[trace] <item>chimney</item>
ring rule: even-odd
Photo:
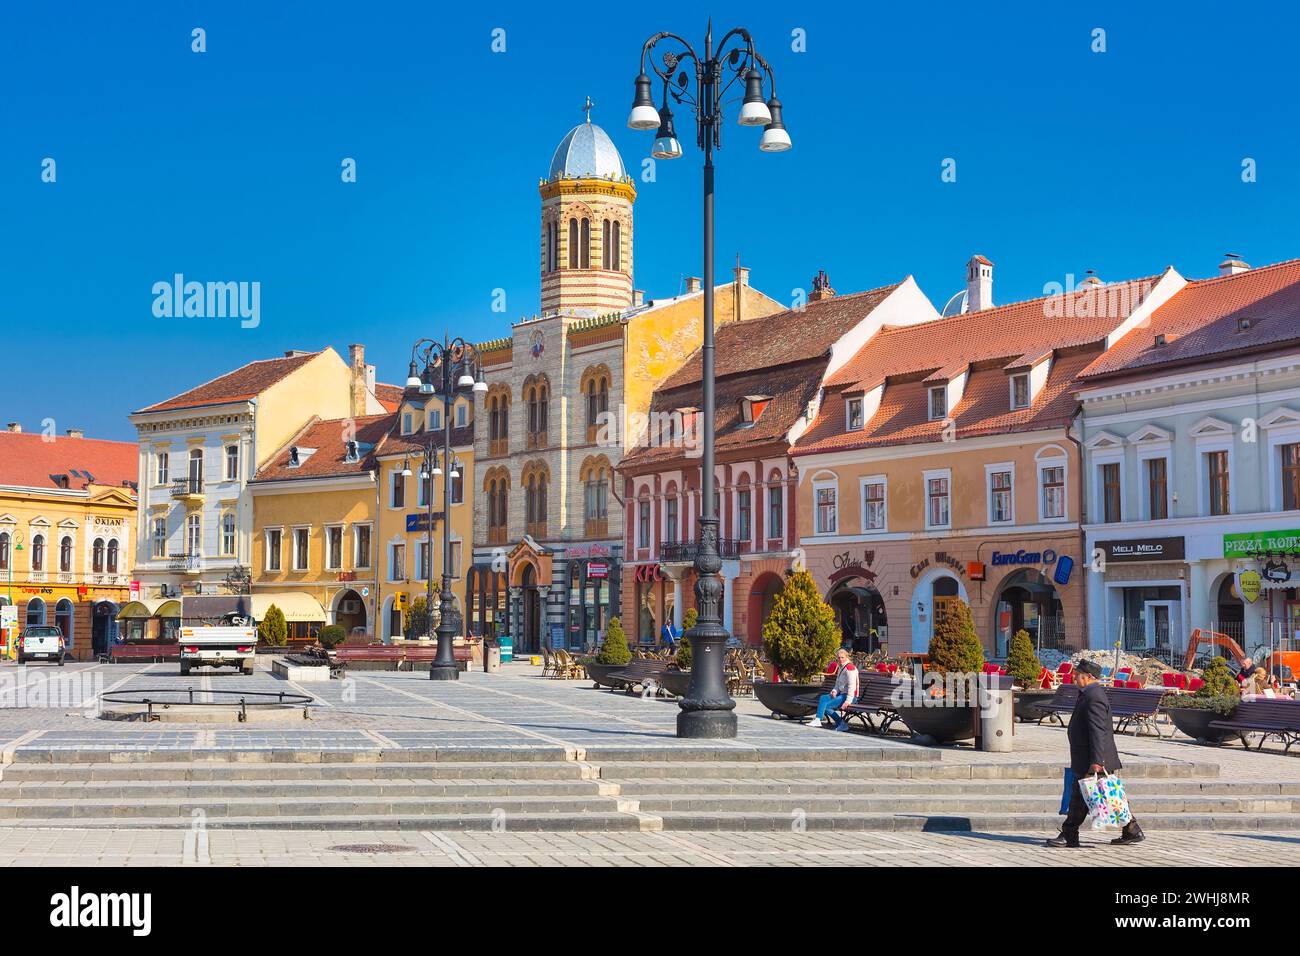
[[[813,290],[809,297],[809,302],[816,302],[830,299],[836,295],[835,290],[830,286],[827,274],[824,270],[819,270],[819,272],[814,278],[812,283]]]
[[[84,438],[84,433],[82,429],[78,428],[68,428],[65,432],[66,437],[70,438],[79,439]]]
[[[733,317],[735,321],[744,321],[744,291],[749,283],[749,268],[741,266],[738,262],[734,270],[733,290]]]
[[[7,425],[7,431],[11,433],[22,433],[22,425],[18,422],[9,422]]]
[[[1220,276],[1229,276],[1250,270],[1250,267],[1247,263],[1241,260],[1238,254],[1230,252],[1225,254],[1225,260],[1219,264],[1219,272]]]
[[[1102,286],[1103,282],[1096,274],[1094,270],[1089,269],[1086,273],[1085,278],[1078,284],[1077,289],[1084,290],[1090,289]]]
[[[633,308],[640,308],[644,303],[644,290],[634,289],[632,295],[632,304]]]
[[[983,256],[976,253],[968,262],[967,285],[967,311],[972,312],[993,307],[992,290],[992,279],[993,263]]]
[[[363,344],[350,344],[349,349],[349,404],[351,417],[356,418],[366,415],[367,379],[367,371],[365,361],[365,349]]]
[[[686,277],[686,293],[688,294],[701,291],[702,281],[700,277]]]

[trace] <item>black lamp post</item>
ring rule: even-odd
[[[422,339],[413,346],[407,388],[417,390],[421,395],[438,397],[443,402],[443,432],[441,448],[431,438],[423,447],[420,482],[428,482],[426,539],[429,557],[426,572],[426,603],[430,615],[433,607],[433,505],[432,478],[445,475],[443,483],[443,548],[437,655],[430,668],[430,680],[457,680],[459,675],[452,650],[456,631],[453,592],[451,586],[451,545],[450,516],[452,480],[461,476],[460,463],[454,460],[451,449],[454,407],[457,396],[469,393],[481,393],[487,390],[480,359],[474,347],[461,337],[440,341]],[[409,463],[403,470],[403,476],[410,476]]]
[[[713,150],[721,147],[722,97],[734,84],[744,83],[745,94],[738,118],[740,126],[764,126],[759,148],[770,153],[790,149],[790,138],[784,126],[772,68],[756,50],[750,33],[739,27],[725,34],[714,53],[711,20],[706,32],[702,57],[680,36],[665,32],[652,35],[643,47],[629,127],[636,130],[657,130],[652,152],[655,159],[675,159],[683,155],[667,100],[686,105],[695,114],[698,146],[704,151],[703,232],[703,278],[704,326],[702,356],[702,512],[695,558],[697,622],[688,635],[692,650],[692,675],[689,693],[681,700],[676,735],[685,738],[732,738],[736,736],[735,704],[726,692],[723,661],[728,635],[719,618],[722,588],[717,519],[714,501],[714,181]],[[662,106],[656,109],[648,66],[662,80]],[[763,99],[763,74],[767,75],[771,98]],[[657,61],[654,55],[656,45],[666,41],[667,47]],[[693,66],[694,86],[688,70],[677,68],[689,60]]]

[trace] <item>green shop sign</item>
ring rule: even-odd
[[[1268,552],[1286,552],[1291,553],[1300,552],[1300,529],[1225,534],[1223,541],[1224,558],[1247,557]]]

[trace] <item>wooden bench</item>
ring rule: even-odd
[[[833,692],[837,674],[828,674],[823,676],[822,685],[817,691],[798,695],[790,698],[789,704],[804,706],[814,710],[818,705],[822,694]]]
[[[153,662],[174,661],[179,661],[179,643],[147,643],[145,644],[113,644],[110,650],[110,663],[149,660]]]
[[[611,685],[611,692],[616,688],[621,688],[627,693],[632,693],[636,687],[652,682],[656,688],[660,685],[663,673],[667,670],[669,664],[667,660],[642,659],[630,661],[622,670],[610,673],[606,679]]]
[[[1140,733],[1143,727],[1151,728],[1158,736],[1163,736],[1156,721],[1160,704],[1166,692],[1161,688],[1140,689],[1130,688],[1107,687],[1106,691],[1110,701],[1112,716],[1116,722],[1115,731],[1122,732],[1130,726],[1136,725],[1135,735]],[[1064,726],[1060,714],[1071,714],[1077,704],[1081,688],[1076,684],[1061,684],[1052,699],[1036,706],[1044,715],[1038,722],[1051,719]]]
[[[413,670],[415,664],[425,664],[433,662],[437,655],[437,645],[380,645],[348,646],[344,645],[335,649],[336,660],[343,666],[353,663],[393,663],[393,669],[402,670],[403,665],[407,665],[406,669]],[[472,648],[467,644],[453,646],[453,658],[459,664],[468,664],[472,659]]]
[[[902,685],[903,679],[895,680],[893,675],[876,673],[863,675],[857,699],[840,710],[847,720],[857,718],[869,733],[885,734],[900,717],[895,708],[895,693]],[[873,718],[879,718],[879,725],[873,723]]]
[[[1240,702],[1233,716],[1209,722],[1210,728],[1237,732],[1244,746],[1249,747],[1248,733],[1261,733],[1257,749],[1261,749],[1267,739],[1275,737],[1285,744],[1284,752],[1289,752],[1289,747],[1300,741],[1300,701],[1267,698]]]
[[[1159,737],[1163,736],[1157,721],[1161,703],[1166,693],[1163,688],[1134,688],[1113,686],[1106,689],[1110,699],[1111,711],[1116,721],[1116,732],[1124,732],[1130,727],[1134,727],[1134,736],[1140,735],[1144,727],[1151,730]]]

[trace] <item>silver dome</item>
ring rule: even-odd
[[[561,141],[554,154],[547,179],[603,178],[625,179],[626,172],[620,155],[610,138],[601,127],[587,121],[573,128]]]

